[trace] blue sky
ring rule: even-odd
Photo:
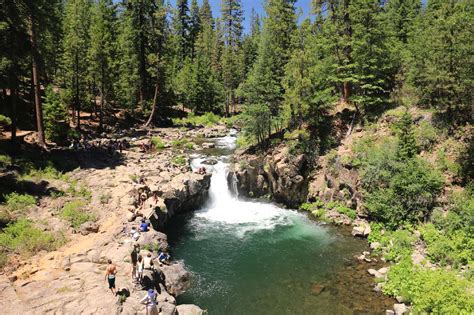
[[[244,12],[244,18],[245,16],[244,25],[245,31],[250,30],[250,19],[252,8],[260,15],[264,15],[264,0],[242,0],[242,4]],[[311,0],[298,0],[296,4],[298,8],[301,12],[300,20],[303,19],[309,15],[311,11]],[[220,16],[220,6],[221,0],[209,0],[212,8],[213,16],[215,17]],[[175,5],[176,0],[171,0],[171,4]],[[200,6],[202,4],[202,0],[197,0]],[[189,0],[189,6],[192,0]]]

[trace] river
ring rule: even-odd
[[[216,155],[219,163],[207,169],[213,172],[208,202],[202,209],[174,218],[167,228],[173,259],[183,260],[193,274],[192,287],[178,299],[179,304],[192,303],[208,310],[208,314],[381,314],[391,305],[389,301],[371,290],[374,285],[366,274],[367,267],[356,262],[353,256],[367,249],[367,242],[348,236],[342,229],[316,223],[297,211],[284,209],[275,204],[257,201],[241,200],[232,194],[226,181],[227,160],[235,146],[235,136],[215,139],[217,149],[207,152]],[[192,161],[192,168],[198,168],[206,157],[201,155]]]

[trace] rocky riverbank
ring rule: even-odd
[[[141,234],[137,242],[141,245],[142,255],[146,255],[150,249],[156,260],[157,249],[168,249],[167,236],[159,231],[174,214],[198,208],[205,201],[209,188],[211,174],[194,174],[187,163],[189,154],[199,149],[204,137],[223,136],[227,131],[224,125],[213,128],[202,128],[185,131],[177,129],[157,129],[147,133],[131,132],[112,137],[125,140],[131,145],[121,153],[119,158],[93,155],[86,150],[72,154],[82,166],[69,174],[91,190],[89,207],[98,217],[97,222],[87,222],[79,230],[67,228],[68,243],[57,251],[39,253],[28,260],[24,260],[0,275],[0,306],[3,314],[145,314],[145,307],[138,302],[146,293],[133,283],[131,276],[130,254],[133,242],[129,232],[132,226],[137,227],[142,218],[148,218],[154,227],[151,231]],[[173,262],[169,265],[156,265],[163,278],[157,283],[159,305],[162,314],[202,314],[203,310],[193,305],[176,305],[176,297],[189,287],[190,275],[181,262]],[[56,217],[58,203],[65,203],[61,199],[43,198],[36,212],[37,219],[56,226],[52,229],[59,230],[65,228]],[[121,294],[118,298],[110,293],[104,280],[107,259],[111,259],[118,267],[117,287]],[[143,144],[159,137],[163,145],[155,150],[143,152]]]

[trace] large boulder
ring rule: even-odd
[[[190,273],[186,269],[183,263],[179,262],[171,265],[164,265],[160,268],[164,276],[165,284],[167,290],[171,295],[177,296],[185,292],[190,286],[190,281],[191,277]]]
[[[200,315],[204,314],[204,311],[199,307],[195,305],[191,304],[182,304],[184,305],[179,305],[176,307],[177,313],[179,315]]]
[[[95,222],[89,221],[80,225],[80,226],[79,230],[82,235],[87,235],[91,233],[97,233],[99,230],[99,225]]]

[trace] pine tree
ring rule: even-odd
[[[398,124],[399,131],[398,138],[398,149],[397,153],[398,157],[402,160],[412,158],[417,154],[417,147],[413,129],[413,121],[412,117],[408,111],[405,111]]]
[[[65,140],[67,136],[68,124],[68,119],[67,106],[63,102],[59,94],[55,91],[50,84],[46,89],[44,105],[45,132],[47,139],[56,142],[61,142]]]
[[[118,23],[118,32],[116,44],[117,56],[119,57],[115,59],[114,67],[118,72],[118,76],[115,82],[114,89],[116,93],[117,100],[121,106],[124,106],[133,110],[139,101],[140,80],[139,69],[139,51],[136,44],[138,41],[138,33],[133,22],[133,17],[130,11],[126,10],[122,15]]]
[[[240,51],[241,46],[243,14],[240,0],[222,0],[221,5],[221,17],[223,29],[224,48],[221,61],[222,67],[223,82],[225,91],[225,107],[227,116],[230,112],[231,107],[235,105],[235,91],[242,80],[243,68],[241,50]]]
[[[212,14],[212,10],[208,0],[203,0],[203,2],[199,10],[199,16],[201,24],[202,25],[210,25],[213,29],[214,27],[214,22]]]
[[[115,55],[115,35],[113,31],[116,25],[116,18],[112,0],[100,0],[92,6],[92,19],[90,29],[89,66],[90,75],[97,84],[100,101],[99,130],[103,129],[104,108],[108,103],[112,101],[114,80],[115,76],[115,70],[113,66]]]
[[[62,68],[63,82],[68,90],[76,113],[76,128],[80,129],[80,113],[82,106],[87,103],[88,73],[88,48],[90,41],[89,35],[91,2],[88,0],[67,0],[65,10],[65,15],[63,23],[64,35],[63,45]]]
[[[166,80],[165,76],[166,70],[166,56],[165,52],[166,48],[166,39],[169,32],[167,20],[167,7],[164,2],[164,0],[159,0],[155,2],[155,8],[151,19],[152,23],[151,43],[151,53],[148,58],[150,66],[149,69],[150,73],[150,77],[154,80],[155,84],[154,94],[149,117],[145,125],[145,127],[151,124],[154,118],[157,109],[158,97],[163,102],[166,86]]]
[[[379,107],[385,105],[389,100],[390,94],[394,85],[394,65],[387,44],[388,35],[382,24],[382,9],[378,0],[353,0],[349,8],[349,13],[351,17],[352,31],[351,56],[352,62],[351,66],[353,75],[352,80],[352,95],[350,99],[363,113],[379,110]]]
[[[191,57],[194,58],[195,49],[195,45],[196,41],[201,29],[201,24],[199,7],[197,1],[198,0],[192,0],[191,3],[190,17],[189,32],[189,45],[191,49]]]
[[[177,51],[176,51],[179,64],[182,65],[184,61],[189,55],[191,47],[190,46],[189,35],[190,37],[190,22],[188,2],[187,0],[177,0],[176,7],[173,17],[173,27],[176,38]]]
[[[418,20],[417,25],[409,42],[410,47],[409,80],[412,86],[416,88],[420,97],[420,103],[424,105],[430,105],[443,110],[447,110],[448,114],[452,119],[457,112],[461,113],[460,117],[464,120],[466,116],[463,112],[469,112],[473,100],[472,95],[473,85],[474,65],[472,54],[474,48],[472,27],[466,27],[471,24],[474,13],[474,4],[470,0],[448,1],[433,0],[428,2],[426,10]]]
[[[11,119],[11,139],[14,144],[16,142],[17,108],[19,98],[21,81],[23,77],[28,76],[28,64],[27,60],[29,55],[28,28],[24,7],[18,2],[12,1],[4,1],[0,7],[0,88],[2,92],[2,104],[10,103],[8,115]],[[9,94],[5,91],[10,90]]]
[[[267,2],[266,8],[267,16],[264,20],[264,25],[259,44],[258,55],[252,70],[245,83],[241,88],[248,104],[252,105],[266,106],[271,114],[270,116],[273,122],[266,122],[265,125],[271,125],[278,130],[282,127],[281,107],[284,93],[283,82],[285,71],[285,67],[291,55],[293,34],[296,30],[296,16],[295,12],[294,1],[272,0]],[[247,107],[252,113],[259,112]],[[268,135],[273,131],[269,128]]]

